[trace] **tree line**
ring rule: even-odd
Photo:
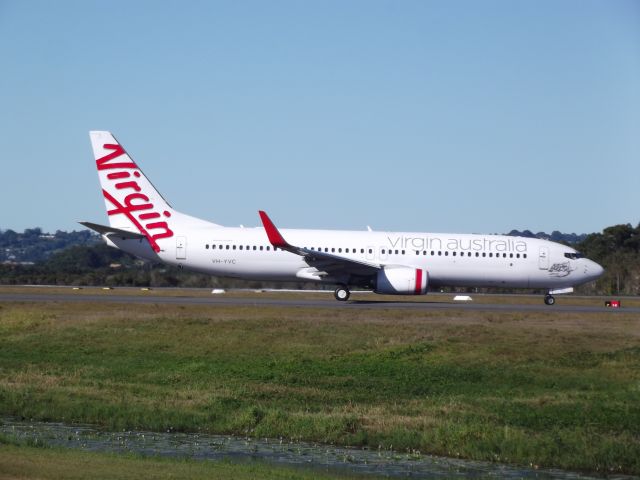
[[[283,283],[247,281],[214,277],[209,275],[188,272],[162,264],[141,260],[126,253],[108,246],[101,241],[100,237],[87,230],[67,233],[59,231],[54,234],[43,234],[39,228],[25,230],[22,234],[10,230],[0,231],[0,284],[87,285],[157,287],[264,288],[283,287]],[[640,225],[625,224],[608,227],[601,232],[584,235],[553,233],[549,236],[543,232],[538,233],[511,231],[511,235],[529,236],[549,239],[570,245],[605,268],[605,274],[597,281],[577,288],[578,293],[609,295],[640,295]],[[318,288],[317,284],[291,283],[284,287],[299,288],[309,287]]]

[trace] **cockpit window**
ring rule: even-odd
[[[582,253],[578,252],[565,252],[564,255],[567,258],[575,260],[576,259],[584,258],[584,256]]]

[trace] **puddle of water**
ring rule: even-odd
[[[218,435],[168,432],[164,433],[140,431],[109,432],[87,425],[67,425],[62,423],[26,421],[4,417],[0,426],[0,432],[19,439],[41,442],[46,445],[100,452],[123,453],[134,453],[147,456],[185,457],[202,460],[219,460],[224,459],[238,462],[260,460],[277,464],[348,473],[394,477],[431,478],[487,478],[584,479],[595,478],[576,473],[550,469],[545,470],[417,454],[410,454],[384,450],[375,450],[335,446],[303,442],[291,442],[274,439],[260,439]],[[632,478],[628,476],[617,476],[618,480]]]

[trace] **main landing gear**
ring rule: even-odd
[[[341,285],[336,288],[334,292],[334,295],[337,301],[346,301],[348,300],[350,296],[350,292],[347,286]]]
[[[550,306],[555,304],[555,299],[553,295],[549,294],[546,294],[544,298],[544,302],[545,304]]]

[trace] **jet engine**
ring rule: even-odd
[[[382,270],[378,271],[374,292],[380,294],[411,295],[419,295],[426,294],[428,289],[428,274],[426,270],[417,268],[398,266],[385,266]]]

